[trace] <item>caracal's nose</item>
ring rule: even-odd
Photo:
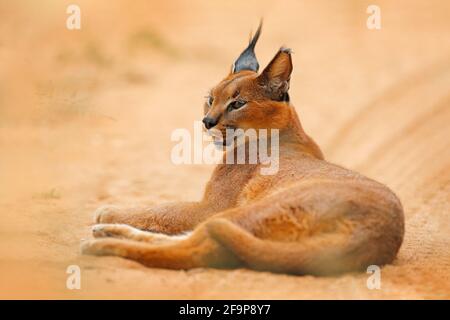
[[[204,117],[202,121],[204,124],[206,128],[206,129],[210,129],[213,128],[216,124],[217,126],[218,121],[215,119],[208,117]]]

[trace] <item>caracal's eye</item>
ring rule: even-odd
[[[213,103],[214,99],[212,96],[208,96],[207,98],[207,102],[208,106],[210,106],[211,107]]]
[[[239,99],[230,103],[227,108],[230,111],[238,109],[244,106],[247,102],[247,101],[240,99]]]

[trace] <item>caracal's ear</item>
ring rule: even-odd
[[[239,72],[243,70],[248,70],[252,71],[257,72],[259,68],[259,64],[254,51],[255,47],[260,35],[262,27],[262,20],[261,20],[258,28],[254,36],[250,38],[249,44],[247,47],[240,55],[233,64],[232,67],[231,73],[235,73]]]
[[[290,77],[293,69],[292,61],[291,56],[291,50],[287,48],[282,47],[268,65],[258,77],[258,83],[264,87],[267,93],[271,99],[282,101],[289,101],[288,93]]]

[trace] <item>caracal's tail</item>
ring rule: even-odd
[[[381,265],[391,262],[394,258],[397,250],[389,255],[377,253],[376,246],[368,244],[368,237],[358,233],[361,238],[357,239],[352,235],[329,233],[313,235],[298,242],[282,242],[259,239],[239,226],[225,219],[214,219],[207,224],[210,236],[234,253],[245,265],[252,269],[282,273],[321,275],[327,275],[366,269],[370,264]]]

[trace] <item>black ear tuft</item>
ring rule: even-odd
[[[255,34],[251,40],[248,46],[240,55],[234,63],[232,69],[232,73],[236,73],[243,70],[248,70],[252,71],[257,72],[259,68],[259,64],[254,51],[256,43],[258,40],[261,32],[262,26],[262,19]]]

